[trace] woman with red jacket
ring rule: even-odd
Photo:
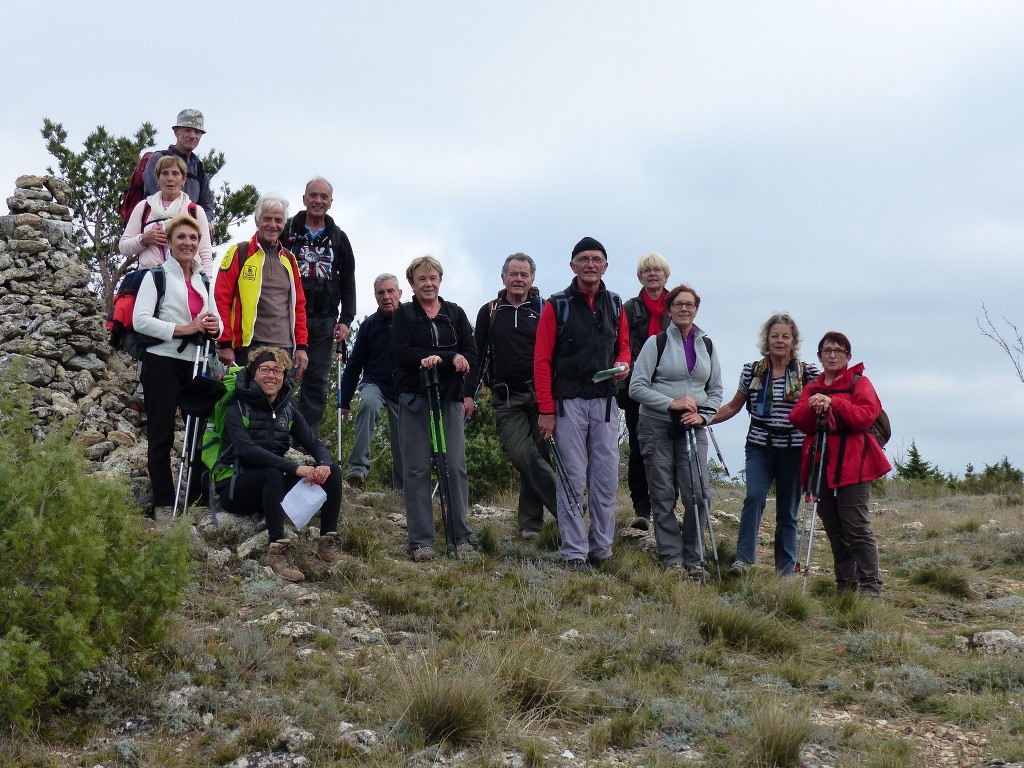
[[[892,468],[882,449],[869,430],[881,411],[881,404],[870,381],[863,374],[863,362],[848,368],[851,349],[849,339],[842,333],[830,331],[818,343],[818,355],[823,371],[819,378],[805,386],[800,398],[789,417],[791,422],[806,435],[803,445],[803,475],[806,486],[811,469],[816,431],[822,427],[826,432],[825,463],[818,492],[817,510],[830,542],[834,560],[837,592],[856,591],[871,597],[881,597],[882,580],[878,563],[877,545],[870,523],[868,505],[871,481],[886,474]]]

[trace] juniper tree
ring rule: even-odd
[[[48,152],[57,160],[57,169],[47,168],[48,172],[63,179],[72,188],[69,204],[73,214],[81,259],[93,272],[95,288],[109,309],[114,291],[122,276],[137,264],[138,256],[121,256],[117,243],[125,227],[119,213],[120,200],[128,186],[142,153],[155,144],[156,128],[147,121],[130,137],[115,135],[100,125],[86,137],[81,153],[68,147],[68,134],[62,124],[44,117],[41,133]],[[215,218],[214,245],[228,241],[228,227],[239,223],[253,212],[258,195],[256,188],[248,184],[235,191],[224,181],[218,190],[213,191]],[[211,149],[201,159],[208,176],[215,176],[225,164],[224,153]]]

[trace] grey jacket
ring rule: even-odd
[[[679,330],[673,323],[667,330],[667,340],[661,361],[657,362],[657,336],[652,336],[646,341],[634,365],[628,396],[640,404],[640,415],[669,421],[669,404],[674,400],[688,395],[694,399],[706,423],[710,423],[721,406],[723,393],[720,363],[713,345],[710,355],[702,338],[706,335],[698,326],[694,326],[694,342],[696,362],[692,372],[687,371],[683,341]]]

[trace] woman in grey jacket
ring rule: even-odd
[[[684,284],[673,289],[665,299],[672,323],[663,334],[648,339],[635,362],[628,395],[640,404],[638,434],[650,491],[659,560],[666,569],[683,570],[694,580],[705,581],[708,575],[701,562],[698,541],[701,532],[697,525],[686,431],[694,429],[700,470],[706,482],[708,478],[707,454],[708,444],[706,425],[710,423],[721,405],[723,394],[720,364],[710,339],[694,322],[701,299],[692,287]],[[684,510],[682,531],[673,511],[681,492]],[[693,467],[692,477],[697,478],[697,467]],[[697,496],[701,493],[698,479]]]

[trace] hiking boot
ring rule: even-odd
[[[298,582],[303,581],[305,577],[303,573],[289,562],[287,558],[287,553],[290,547],[290,543],[287,539],[283,539],[271,544],[268,551],[268,564],[272,571],[285,580],[292,582]]]
[[[702,584],[708,582],[710,579],[710,575],[701,564],[694,564],[686,567],[687,576],[692,580]]]
[[[435,554],[432,547],[422,546],[424,547],[417,547],[410,550],[410,555],[413,561],[417,563],[421,563],[428,562],[434,559]]]
[[[650,528],[650,518],[642,515],[637,515],[630,523],[631,528],[642,531],[648,531]]]
[[[363,488],[364,481],[364,477],[356,473],[350,473],[346,478],[345,482],[353,489],[360,490]]]
[[[752,566],[751,564],[744,561],[737,560],[732,564],[728,570],[728,574],[734,576],[744,576],[749,572]]]
[[[160,506],[154,507],[153,522],[153,529],[157,531],[163,531],[167,529],[173,521],[173,506]]]
[[[479,557],[479,554],[470,542],[466,541],[458,544],[456,547],[456,556],[461,559],[473,559]]]
[[[573,571],[580,573],[590,573],[592,569],[589,563],[584,559],[566,559],[561,563],[566,570]]]
[[[320,536],[317,541],[317,555],[319,559],[330,565],[332,565],[351,558],[341,551],[339,536],[337,532],[330,532]]]
[[[605,557],[598,557],[594,555],[588,555],[586,562],[593,568],[596,569],[602,569],[613,564],[615,562],[612,554]]]
[[[518,535],[521,540],[527,541],[537,539],[540,533],[538,530],[532,529],[519,529]]]
[[[673,563],[665,566],[665,570],[672,573],[677,574],[681,574],[685,572],[685,566],[681,563]]]

